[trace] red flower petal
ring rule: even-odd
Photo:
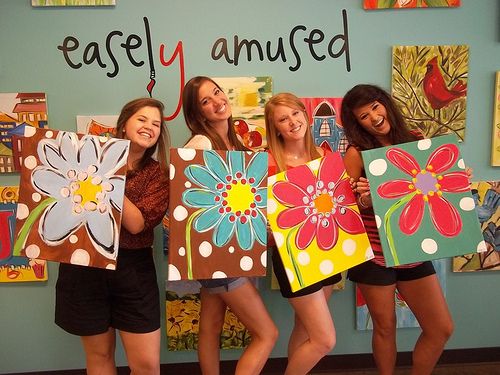
[[[462,221],[456,208],[448,201],[444,198],[438,195],[429,196],[429,202],[430,214],[432,222],[438,231],[438,232],[447,237],[453,237],[460,233],[462,226]]]
[[[307,191],[307,187],[311,185],[314,186],[316,185],[316,177],[311,170],[307,165],[302,165],[297,167],[289,169],[285,173],[287,180],[303,189],[304,193]]]
[[[426,168],[431,167],[429,170],[435,173],[441,173],[447,170],[454,165],[458,157],[459,153],[458,147],[453,144],[444,144],[433,151],[429,158],[427,162]]]
[[[305,191],[296,185],[292,183],[285,181],[277,181],[272,188],[272,192],[276,199],[282,204],[289,207],[299,206],[303,206],[305,204],[303,199],[308,196]]]
[[[442,179],[438,180],[438,184],[440,185],[442,191],[449,192],[464,192],[470,190],[470,184],[469,179],[466,172],[451,172],[442,176]]]
[[[320,249],[325,251],[330,250],[336,244],[338,237],[338,229],[334,221],[332,216],[327,217],[329,218],[324,217],[321,219],[317,227],[317,231],[316,236],[318,245]],[[324,220],[326,220],[327,224],[326,226],[322,225]]]
[[[298,249],[302,250],[309,246],[316,234],[317,223],[312,223],[311,218],[313,217],[309,217],[301,226],[298,231],[296,237],[296,244]]]
[[[337,183],[345,172],[345,169],[343,165],[342,159],[339,153],[330,153],[322,159],[318,172],[318,180],[323,181],[327,186],[329,182]]]
[[[397,167],[404,172],[413,177],[416,172],[420,172],[421,168],[415,158],[410,154],[403,150],[399,148],[390,148],[386,153],[387,159]]]
[[[409,187],[412,183],[407,180],[397,179],[399,180],[394,180],[383,183],[377,188],[377,192],[380,197],[390,199],[401,197],[410,193],[413,191]]]
[[[366,301],[359,287],[356,286],[356,306],[361,306],[366,305]]]
[[[339,196],[343,196],[344,200],[341,202],[343,206],[348,206],[356,204],[356,198],[352,190],[348,179],[342,179],[334,189],[334,197],[338,198]]]
[[[277,224],[280,228],[287,229],[293,227],[307,219],[307,216],[304,211],[305,207],[301,206],[302,207],[296,207],[287,209],[279,213],[277,217]]]
[[[420,225],[424,214],[425,206],[423,198],[421,194],[415,194],[408,203],[404,207],[399,219],[399,226],[401,230],[404,234],[410,235],[416,232]]]
[[[342,213],[338,209],[334,216],[336,222],[343,231],[352,234],[359,234],[365,232],[365,228],[362,220],[360,215],[355,211],[347,207],[343,207],[341,208],[344,213]]]

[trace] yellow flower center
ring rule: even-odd
[[[254,202],[254,195],[251,190],[252,188],[249,183],[241,183],[243,182],[235,179],[236,183],[231,185],[231,189],[226,190],[227,196],[225,199],[227,201],[227,205],[231,208],[231,211],[236,212],[245,212],[245,210],[249,209],[252,202]]]
[[[95,184],[92,180],[92,176],[87,176],[85,179],[77,181],[76,184],[78,187],[73,194],[73,202],[78,203],[81,207],[97,209],[97,206],[99,202],[97,195],[103,191],[101,184]]]

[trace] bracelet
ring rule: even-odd
[[[368,208],[369,206],[363,202],[363,196],[359,196],[358,201],[359,206],[364,209]]]

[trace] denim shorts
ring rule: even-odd
[[[250,280],[246,277],[239,277],[235,278],[210,279],[197,280],[202,286],[203,288],[207,289],[210,294],[217,294],[231,291],[244,284]]]

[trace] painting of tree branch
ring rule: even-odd
[[[496,72],[495,90],[494,107],[493,123],[492,138],[492,143],[491,166],[500,166],[500,72]]]
[[[462,45],[455,46],[393,46],[392,73],[392,95],[402,111],[404,118],[411,128],[418,130],[428,138],[451,133],[456,134],[460,142],[464,140],[466,120],[466,103],[468,76],[468,61],[469,51],[468,46]]]
[[[459,7],[462,0],[364,0],[364,9],[368,10],[379,9],[384,9],[393,8],[397,9],[408,8],[421,8],[444,7]]]

